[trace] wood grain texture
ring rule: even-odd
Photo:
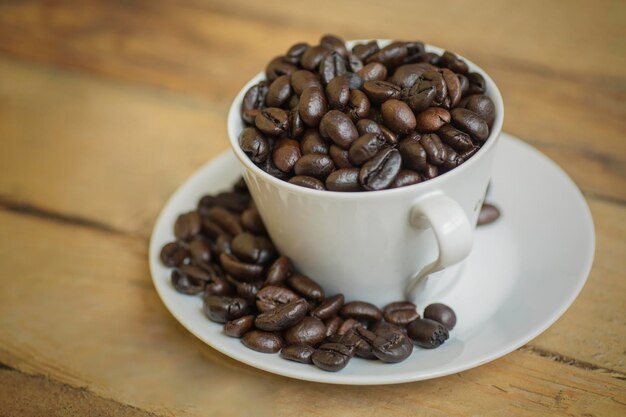
[[[626,414],[626,285],[624,281],[626,228],[626,3],[618,1],[477,1],[470,4],[444,0],[437,3],[401,0],[352,2],[320,0],[311,5],[273,0],[84,2],[24,0],[0,2],[0,415],[75,415],[91,405],[92,415],[194,415],[419,416],[620,416]],[[349,38],[421,39],[468,56],[491,74],[502,91],[506,106],[505,129],[539,148],[566,170],[588,197],[597,232],[596,258],[590,277],[580,297],[560,320],[529,344],[499,360],[460,374],[425,382],[381,387],[338,387],[290,380],[250,368],[214,351],[186,332],[165,310],[151,284],[147,264],[147,239],[160,207],[183,180],[207,160],[228,148],[224,116],[239,87],[269,60],[299,40],[314,42],[327,31]]]

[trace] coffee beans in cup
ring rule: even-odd
[[[408,301],[398,301],[382,307],[358,300],[346,300],[343,294],[327,294],[319,284],[295,269],[287,257],[281,255],[274,247],[243,181],[239,180],[231,191],[201,197],[196,210],[181,215],[174,225],[175,240],[164,245],[159,256],[164,266],[171,268],[171,284],[175,290],[186,295],[203,297],[203,313],[210,320],[223,326],[223,336],[239,338],[244,346],[261,353],[279,353],[286,360],[313,365],[325,371],[336,372],[346,367],[355,356],[385,363],[399,363],[411,355],[415,345],[428,349],[436,348],[446,341],[458,318],[450,307],[440,303],[430,304],[420,315],[416,305]]]
[[[374,191],[413,185],[439,176],[463,164],[483,146],[488,137],[496,116],[494,103],[486,94],[486,81],[480,73],[470,72],[467,63],[450,51],[439,54],[425,51],[424,43],[417,41],[393,42],[383,47],[376,41],[356,44],[350,49],[338,36],[324,35],[316,46],[298,42],[266,65],[265,79],[249,88],[242,101],[241,116],[245,125],[239,136],[240,148],[260,169],[275,177],[295,185],[312,189],[347,192]],[[180,220],[179,233],[184,236],[192,232],[194,218],[184,218]]]

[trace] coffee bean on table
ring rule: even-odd
[[[304,187],[318,190],[322,190],[322,191],[326,189],[323,182],[313,177],[302,175],[298,175],[291,178],[288,182],[292,184]]]
[[[280,256],[269,268],[266,276],[265,285],[268,286],[275,286],[282,285],[285,281],[289,274],[289,259],[284,256]]]
[[[339,311],[344,304],[345,298],[343,294],[338,294],[328,298],[312,311],[311,312],[311,316],[316,317],[323,320],[326,320],[338,314]]]
[[[313,127],[317,127],[325,114],[326,114],[328,106],[325,95],[321,88],[315,87],[306,87],[303,91],[300,97],[298,108],[300,116],[306,125]]]
[[[480,226],[486,225],[492,223],[500,217],[500,210],[495,206],[491,204],[487,203],[483,203],[478,218],[477,224]]]
[[[287,288],[269,285],[258,291],[256,295],[256,305],[259,311],[262,313],[272,310],[280,306],[288,304],[301,298],[300,296]]]
[[[334,170],[334,164],[330,156],[322,154],[307,154],[298,159],[298,160],[294,166],[294,171],[297,176],[308,176],[323,180]]]
[[[405,326],[420,317],[417,312],[416,305],[408,301],[392,302],[383,308],[383,315],[385,320],[390,323],[401,326]]]
[[[247,315],[236,319],[229,321],[224,324],[223,330],[224,334],[231,337],[240,338],[246,333],[253,328],[254,324],[254,315]]]
[[[260,329],[268,331],[282,331],[298,323],[306,314],[308,307],[306,300],[302,299],[298,299],[287,304],[278,306],[275,308],[258,315],[255,320],[255,326]]]
[[[303,344],[291,344],[282,348],[280,352],[280,356],[285,359],[297,362],[308,364],[313,363],[311,358],[316,349],[311,346]]]
[[[188,255],[188,251],[178,242],[170,242],[163,246],[160,252],[160,260],[165,266],[172,267],[178,266],[182,264]]]
[[[456,324],[457,320],[455,312],[448,306],[444,304],[440,303],[434,303],[427,306],[424,311],[424,318],[433,320],[438,322],[444,325],[448,330],[452,330]]]
[[[484,142],[489,136],[489,128],[486,121],[482,119],[479,115],[470,110],[463,108],[455,108],[450,112],[452,123],[458,129],[469,134],[474,139],[480,142]]]
[[[415,129],[417,122],[414,113],[408,105],[402,101],[395,99],[391,99],[384,102],[381,107],[383,119],[386,125],[394,132],[400,134],[406,134]]]
[[[171,282],[173,287],[179,292],[188,295],[193,295],[201,293],[204,289],[205,283],[201,280],[192,277],[180,269],[173,269],[171,273]]]
[[[174,233],[175,237],[179,240],[188,240],[196,235],[200,233],[202,225],[200,215],[195,211],[179,215],[175,223],[174,228]]]
[[[434,132],[438,130],[443,126],[451,122],[451,113],[440,107],[431,107],[416,115],[416,129],[420,132]]]
[[[336,372],[346,367],[351,357],[350,353],[347,347],[338,343],[325,343],[318,348],[313,354],[311,358],[313,363],[320,369],[331,372]]]
[[[289,276],[288,276],[286,281],[289,287],[291,287],[295,292],[308,299],[316,302],[320,302],[324,300],[325,296],[323,288],[313,280],[306,276],[298,273],[295,273]]]
[[[241,340],[245,346],[253,350],[264,353],[276,353],[280,351],[283,345],[282,338],[277,334],[270,332],[258,330],[253,330],[244,334]]]
[[[245,299],[238,297],[234,297],[211,295],[204,297],[203,310],[206,316],[212,321],[222,323],[236,319],[245,315],[248,313],[248,304]]]
[[[363,165],[359,173],[359,181],[366,190],[381,190],[389,187],[395,178],[401,167],[401,157],[399,152],[395,149],[388,148],[380,151],[371,159]]]
[[[443,344],[448,339],[449,335],[448,331],[444,325],[436,321],[429,319],[418,319],[410,323],[407,328],[408,335],[418,346],[429,349],[436,348]]]
[[[239,138],[239,143],[243,151],[253,162],[258,163],[263,162],[268,157],[270,149],[269,143],[268,141],[259,130],[253,127],[248,127],[243,129]]]
[[[359,301],[354,301],[344,304],[339,313],[343,318],[351,318],[356,320],[371,321],[369,322],[382,320],[383,316],[381,311],[374,305],[370,303]]]
[[[283,336],[284,340],[289,344],[304,344],[312,346],[315,346],[322,342],[326,337],[326,328],[322,320],[315,317],[305,316],[301,321],[284,331]]]

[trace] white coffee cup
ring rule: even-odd
[[[407,298],[421,303],[433,301],[458,281],[461,271],[460,264],[470,253],[477,219],[490,178],[491,168],[503,122],[504,109],[501,94],[492,79],[478,66],[463,57],[471,71],[480,73],[487,82],[487,94],[495,105],[496,117],[486,142],[476,154],[460,166],[436,178],[414,185],[388,190],[355,193],[322,191],[297,186],[270,176],[255,165],[240,148],[238,137],[244,126],[240,113],[242,99],[247,90],[264,78],[264,73],[258,74],[243,87],[232,104],[228,116],[228,133],[232,148],[243,168],[243,176],[271,237],[280,252],[290,258],[296,268],[322,285],[328,294],[344,293],[347,299],[368,301],[380,305]],[[442,54],[442,49],[427,45],[426,50]],[[349,46],[366,41],[352,41]],[[389,40],[380,40],[381,47]]]

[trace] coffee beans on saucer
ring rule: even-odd
[[[266,79],[253,86],[245,93],[240,110],[245,126],[238,139],[241,148],[258,167],[272,176],[299,186],[313,189],[345,192],[374,191],[407,186],[434,178],[458,167],[474,155],[487,140],[496,115],[494,103],[486,94],[486,80],[478,73],[469,71],[468,65],[454,53],[446,50],[442,55],[425,51],[424,43],[417,41],[393,42],[383,47],[374,41],[354,45],[350,50],[338,36],[325,35],[318,45],[299,43],[292,46],[286,53],[271,60],[265,68]],[[179,227],[181,233],[187,233],[194,225],[194,218],[183,218]]]
[[[363,301],[346,300],[343,294],[327,294],[317,282],[294,269],[287,257],[280,255],[272,243],[244,183],[238,180],[232,191],[201,197],[197,209],[179,216],[174,226],[176,241],[165,244],[160,253],[161,263],[172,268],[171,282],[174,289],[182,294],[203,296],[203,313],[210,320],[223,325],[223,335],[240,339],[243,345],[253,350],[264,353],[279,353],[286,360],[314,365],[322,370],[336,372],[346,367],[355,356],[387,363],[401,362],[410,356],[415,346],[430,349],[438,347],[449,338],[449,333],[456,324],[456,315],[450,307],[440,303],[428,305],[420,316],[414,303],[403,301],[391,303],[383,308]]]

